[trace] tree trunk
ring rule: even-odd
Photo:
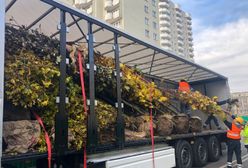
[[[189,132],[189,119],[187,115],[183,114],[180,114],[176,116],[173,116],[172,120],[173,120],[175,128],[175,130],[174,128],[175,133],[180,134],[184,134]]]
[[[202,121],[200,117],[196,116],[192,116],[189,121],[190,129],[191,132],[201,132],[202,130]]]
[[[171,120],[171,116],[165,115],[161,115],[163,116],[159,116],[158,119],[157,126],[157,130],[156,130],[159,136],[166,136],[171,135],[171,134],[173,130],[173,121]]]

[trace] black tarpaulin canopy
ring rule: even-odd
[[[114,50],[113,46],[114,40],[114,34],[118,34],[118,41],[120,49],[120,60],[121,62],[130,66],[135,66],[143,72],[143,73],[155,76],[175,82],[183,78],[191,82],[219,79],[227,79],[227,78],[219,74],[197,64],[178,56],[159,47],[143,41],[135,37],[130,35],[124,31],[116,28],[105,22],[91,16],[86,13],[75,8],[62,3],[63,2],[52,0],[6,0],[6,23],[19,25],[23,25],[28,29],[36,29],[48,36],[52,38],[59,38],[59,26],[60,11],[61,9],[66,12],[66,22],[68,29],[67,38],[67,42],[87,42],[87,36],[88,32],[87,27],[88,21],[92,23],[94,40],[94,50],[106,56],[114,57]]]

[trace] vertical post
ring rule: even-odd
[[[120,72],[120,68],[119,53],[120,53],[119,49],[118,38],[118,34],[115,33],[114,36],[114,43],[115,55],[115,59],[116,77],[116,83],[117,101],[117,106],[118,110],[117,114],[116,129],[117,145],[119,148],[123,148],[124,146],[125,137],[124,130],[124,121],[122,108],[121,91],[121,83]]]
[[[156,53],[155,49],[153,55],[151,65],[149,72],[149,76],[151,74],[154,61]]]
[[[97,122],[95,110],[95,84],[94,63],[94,51],[92,26],[92,22],[88,22],[88,47],[89,65],[90,69],[89,70],[89,87],[90,109],[88,117],[88,128],[87,133],[88,135],[87,144],[89,148],[94,150],[94,149],[97,145],[98,141],[97,130]]]
[[[3,119],[3,112],[4,94],[4,62],[5,42],[5,1],[1,0],[3,1],[0,1],[0,167],[1,167],[2,149],[2,137]]]
[[[65,20],[66,20],[65,16],[65,12],[61,10],[60,13],[60,27],[59,25],[60,33],[60,54],[61,58],[60,65],[60,75],[59,94],[59,104],[58,106],[59,110],[57,114],[56,113],[55,126],[55,148],[58,155],[59,156],[63,155],[66,150],[67,150],[68,146],[68,114],[66,110],[66,82],[65,84],[66,76],[66,24]]]

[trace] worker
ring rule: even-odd
[[[240,117],[236,117],[232,122],[230,122],[225,119],[224,118],[224,122],[229,129],[227,132],[227,140],[228,138],[227,145],[228,149],[227,154],[227,168],[232,168],[232,161],[233,153],[235,152],[236,157],[237,161],[237,168],[242,168],[241,151],[241,144],[240,142],[241,138],[240,134],[243,127],[244,120]]]
[[[244,145],[247,150],[248,153],[248,122],[246,122],[245,126],[241,133],[241,134],[243,138]]]
[[[209,115],[203,126],[203,128],[206,128],[209,124],[210,126],[211,121],[213,120],[215,124],[217,127],[217,129],[221,129],[220,125],[219,124],[218,120],[214,114],[215,113],[213,113],[209,114]]]
[[[185,79],[181,79],[179,83],[179,85],[178,90],[184,92],[182,91],[189,92],[190,92],[191,89],[189,84]]]
[[[190,92],[191,90],[191,88],[189,84],[186,80],[187,79],[181,79],[179,83],[178,90],[178,91],[185,92]],[[191,114],[190,107],[189,105],[185,103],[181,103],[181,111],[186,113],[186,114],[189,118]]]

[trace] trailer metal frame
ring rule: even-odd
[[[65,108],[66,104],[66,86],[65,82],[66,74],[66,43],[72,41],[76,43],[81,42],[88,44],[89,62],[89,100],[88,131],[87,140],[88,152],[92,153],[100,150],[105,147],[98,145],[97,124],[95,110],[95,82],[94,71],[95,67],[94,60],[94,50],[99,51],[104,55],[110,54],[115,60],[115,64],[117,87],[117,108],[118,110],[116,128],[116,144],[107,145],[106,149],[115,148],[121,148],[138,143],[139,144],[150,142],[146,141],[126,142],[124,132],[124,123],[121,94],[121,79],[120,62],[125,63],[130,66],[136,66],[143,71],[147,76],[153,76],[174,82],[182,78],[188,78],[191,83],[204,82],[215,80],[227,80],[226,77],[185,59],[175,54],[153,45],[145,42],[129,34],[74,8],[55,0],[6,0],[6,7],[3,0],[1,6],[5,6],[5,10],[0,10],[6,12],[6,22],[11,22],[9,18],[14,18],[15,22],[24,26],[28,29],[36,29],[41,27],[42,33],[53,38],[59,38],[60,44],[60,54],[61,56],[60,67],[59,106],[59,111],[56,116],[55,123],[55,156],[59,158],[70,153],[67,146],[68,138],[68,113]],[[4,42],[0,40],[0,77],[0,89],[3,89],[4,53]],[[0,125],[2,125],[2,121],[3,109],[2,104],[0,101]],[[1,39],[4,39],[4,29],[0,28],[0,33]],[[32,155],[36,158],[44,158],[45,154]],[[2,161],[9,161],[15,158],[6,158]],[[164,138],[155,140],[158,142],[164,141]],[[186,65],[188,71],[182,72]],[[95,38],[96,37],[101,40],[96,43]],[[1,20],[0,26],[3,27],[4,23]],[[3,90],[0,96],[3,100]],[[0,131],[0,139],[2,139],[1,130]],[[26,9],[32,9],[31,12],[24,9]],[[59,22],[59,27],[55,24]],[[155,63],[159,60],[159,64]],[[23,157],[27,157],[26,153]]]

